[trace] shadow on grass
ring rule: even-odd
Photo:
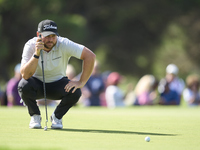
[[[167,134],[159,133],[143,132],[138,132],[128,131],[112,130],[104,130],[88,129],[69,129],[66,128],[62,129],[50,129],[53,130],[63,131],[72,132],[80,132],[95,133],[101,133],[116,134],[130,134],[145,135],[150,135],[165,136],[178,136],[175,134]]]

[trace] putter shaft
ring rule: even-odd
[[[46,125],[45,129],[47,129],[48,116],[47,111],[47,106],[46,93],[45,79],[44,74],[44,66],[43,61],[44,63],[43,56],[43,50],[40,51],[41,58],[42,70],[43,78],[43,82],[44,94],[45,104],[46,118]],[[41,39],[41,34],[39,36]]]

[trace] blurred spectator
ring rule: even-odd
[[[136,98],[134,90],[134,84],[133,83],[129,83],[128,85],[127,94],[126,94],[124,102],[126,106],[130,106],[134,105]]]
[[[109,108],[112,108],[121,106],[125,106],[123,101],[125,96],[121,90],[118,86],[119,82],[120,82],[122,77],[121,77],[119,73],[115,72],[111,72],[113,73],[110,73],[107,79],[107,85],[108,85],[105,92],[105,96],[107,104],[108,109]]]
[[[7,106],[10,107],[14,106],[15,105],[21,105],[21,106],[24,104],[20,103],[20,101],[21,99],[18,93],[18,84],[22,77],[20,71],[21,64],[17,64],[14,69],[14,77],[9,80],[7,84],[6,92],[7,96]]]
[[[4,92],[0,90],[0,105],[5,105],[4,102],[5,104],[4,99]]]
[[[3,106],[7,106],[7,101],[8,103],[7,98],[6,89],[2,90],[0,92],[0,105]]]
[[[71,80],[76,76],[76,72],[74,67],[72,66],[74,65],[68,64],[67,67],[66,72],[66,76],[69,77],[67,78]]]
[[[135,100],[134,105],[153,105],[155,100],[156,100],[157,96],[157,89],[156,91],[158,84],[158,82],[156,78],[152,75],[144,75],[138,82],[136,86],[134,91],[135,95]]]
[[[90,97],[91,97],[91,93],[90,92],[87,88],[87,86],[86,88],[85,86],[81,88],[82,95],[81,96],[78,102],[78,104],[80,104],[82,106],[90,106],[89,96]]]
[[[179,71],[178,67],[174,64],[169,64],[166,68],[166,77],[165,77],[169,85],[169,88],[172,90],[176,91],[179,95],[179,100],[181,100],[182,93],[185,87],[185,85],[184,81],[180,78],[178,76]]]
[[[200,93],[199,89],[200,85],[200,80],[199,75],[193,74],[189,75],[186,79],[186,83],[187,87],[188,88],[184,89],[183,93],[183,97],[185,101],[186,101],[189,106],[191,106],[200,105]]]
[[[100,66],[98,61],[96,61],[94,67],[91,77],[90,77],[85,86],[83,89],[85,90],[89,90],[87,92],[88,101],[89,99],[88,105],[91,106],[101,106],[100,94],[104,91],[105,86],[104,83],[103,78],[100,72]]]
[[[109,75],[111,72],[112,71],[106,71],[102,73],[102,75],[103,81],[105,86],[103,91],[100,95],[100,100],[101,106],[107,107],[107,104],[105,96],[105,92],[107,85],[107,79]]]
[[[178,93],[176,91],[169,88],[169,84],[166,79],[161,79],[161,80],[158,87],[158,91],[160,92],[160,96],[159,103],[161,105],[179,105],[180,103],[180,99]]]

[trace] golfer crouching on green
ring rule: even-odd
[[[55,22],[51,20],[43,20],[38,24],[37,37],[32,38],[25,44],[22,55],[21,66],[21,70],[22,78],[18,86],[18,90],[22,100],[26,104],[29,113],[31,117],[29,128],[41,128],[41,116],[39,108],[36,103],[36,99],[44,98],[44,92],[46,92],[46,99],[56,100],[61,99],[61,101],[58,105],[53,113],[50,118],[52,123],[51,128],[58,129],[63,129],[62,118],[68,111],[79,99],[81,95],[81,88],[85,85],[89,78],[91,74],[93,69],[96,56],[93,52],[86,47],[82,45],[76,43],[66,38],[59,36],[57,26]],[[82,71],[79,81],[70,81],[66,76],[65,71],[67,67],[68,62],[71,56],[83,60]],[[42,68],[40,50],[43,54],[43,61],[44,71]],[[43,70],[44,72],[45,82],[46,91],[44,91],[43,84]]]

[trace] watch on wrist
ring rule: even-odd
[[[38,56],[34,54],[33,57],[37,59],[39,59],[39,56]]]

